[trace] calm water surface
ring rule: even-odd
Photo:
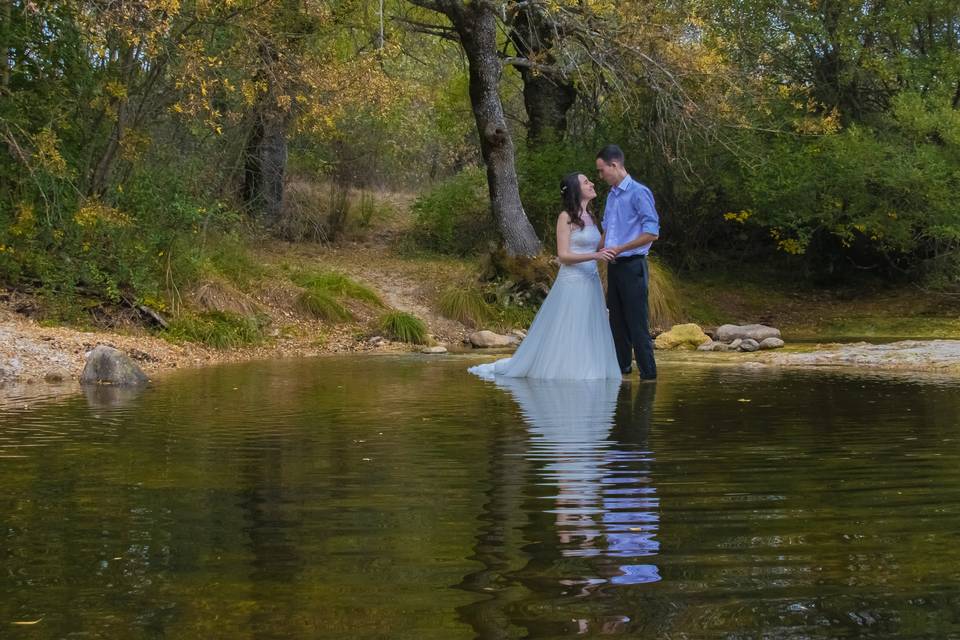
[[[824,372],[787,372],[663,365],[658,385],[487,383],[465,374],[466,359],[410,356],[258,363],[181,372],[139,393],[97,389],[71,397],[0,410],[0,638],[342,638],[491,639],[621,635],[636,638],[960,638],[960,384]]]

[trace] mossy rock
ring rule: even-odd
[[[669,331],[662,333],[655,339],[654,343],[655,349],[666,350],[675,349],[690,350],[694,350],[701,345],[711,340],[697,324],[691,323],[686,324],[674,325]]]

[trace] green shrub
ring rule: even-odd
[[[484,168],[474,167],[465,170],[453,177],[437,185],[419,197],[411,207],[415,217],[414,233],[418,245],[431,250],[446,254],[462,256],[475,253],[487,245],[497,234],[491,214]]]
[[[517,168],[521,199],[530,222],[548,250],[555,251],[556,237],[556,222],[561,209],[560,182],[567,173],[580,172],[596,183],[596,188],[599,193],[605,188],[596,177],[595,160],[596,150],[560,142],[540,146],[535,149],[524,148],[518,155]],[[600,203],[602,199],[598,198],[592,203],[597,218],[601,217]]]
[[[401,311],[392,311],[381,316],[378,324],[381,331],[392,339],[414,344],[426,344],[428,340],[427,328],[424,322],[415,316]]]

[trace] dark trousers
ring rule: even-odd
[[[631,356],[635,355],[641,378],[650,379],[657,378],[656,365],[653,352],[653,343],[649,330],[648,307],[648,291],[649,275],[646,257],[630,257],[620,261],[609,264],[608,278],[607,304],[609,312],[609,319],[619,365],[622,371],[631,366]]]

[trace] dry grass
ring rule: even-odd
[[[650,325],[652,329],[666,330],[683,320],[683,313],[680,288],[675,277],[669,269],[650,257],[648,261],[649,273],[649,285],[648,296]]]

